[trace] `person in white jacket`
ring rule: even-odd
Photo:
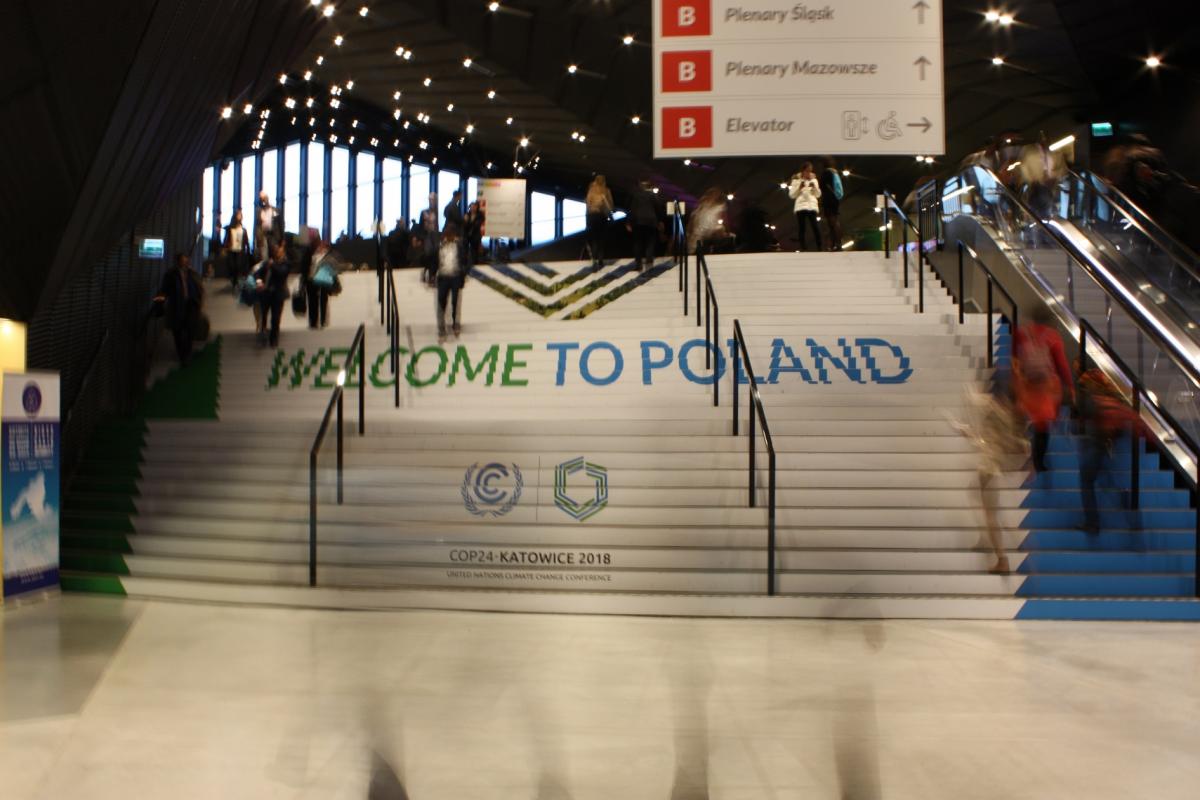
[[[818,221],[819,200],[821,196],[821,190],[811,162],[804,162],[800,172],[793,176],[789,185],[789,195],[794,201],[794,209],[797,221],[798,231],[797,236],[800,249],[807,250],[806,244],[805,225],[809,225],[812,230],[817,251],[822,250],[821,237]]]

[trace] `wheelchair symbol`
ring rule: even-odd
[[[901,137],[903,133],[902,129],[896,118],[896,112],[889,113],[885,119],[879,122],[876,129],[879,137],[884,140],[889,141]]]

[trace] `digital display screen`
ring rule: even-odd
[[[138,241],[138,257],[141,259],[147,259],[160,260],[164,258],[165,250],[165,241],[160,238],[143,238]]]
[[[1091,128],[1093,137],[1112,137],[1114,130],[1112,123],[1106,122],[1095,122],[1091,124]]]

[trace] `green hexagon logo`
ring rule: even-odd
[[[574,519],[581,522],[600,512],[608,504],[608,484],[606,468],[586,461],[580,456],[558,465],[555,470],[555,502],[558,507]],[[578,500],[571,496],[568,484],[569,476],[582,471],[592,482],[592,490],[584,497]]]

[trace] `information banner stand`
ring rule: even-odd
[[[492,238],[524,239],[526,222],[526,181],[522,179],[500,179],[486,178],[480,180],[478,191],[479,201],[485,213],[485,219],[483,235]]]
[[[59,585],[59,546],[61,499],[60,476],[61,453],[60,386],[57,373],[2,373],[0,377],[0,537],[0,570],[3,576],[3,598],[7,599],[55,588]]]

